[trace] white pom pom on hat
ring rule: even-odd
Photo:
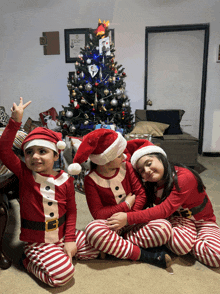
[[[69,174],[72,175],[76,175],[80,174],[80,173],[82,170],[82,168],[80,164],[78,163],[73,163],[69,165],[67,169]]]
[[[62,151],[63,150],[66,148],[66,143],[63,141],[58,141],[57,144],[57,148]]]
[[[104,165],[109,162],[113,160],[123,153],[126,147],[127,143],[126,139],[119,133],[113,130],[105,129],[98,129],[91,132],[84,136],[82,141],[78,148],[78,149],[73,159],[73,164],[69,165],[68,169],[68,173],[72,175],[78,175],[82,170],[78,167],[89,158],[92,162],[98,165]]]

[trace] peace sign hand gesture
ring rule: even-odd
[[[28,103],[23,104],[23,99],[24,98],[20,97],[20,101],[19,105],[16,105],[16,103],[13,103],[13,107],[11,109],[12,115],[11,113],[11,118],[15,121],[20,123],[22,121],[24,109],[31,103],[31,101],[27,102]]]

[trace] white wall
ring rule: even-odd
[[[24,123],[29,116],[34,120],[38,120],[40,112],[54,106],[58,112],[62,109],[62,105],[67,105],[69,101],[67,86],[68,71],[74,71],[74,64],[65,64],[64,29],[73,28],[85,28],[89,27],[94,29],[97,27],[98,19],[110,21],[110,28],[115,28],[116,61],[124,67],[127,74],[126,83],[127,94],[130,98],[133,113],[137,108],[143,108],[144,102],[144,78],[145,62],[144,58],[145,44],[145,26],[151,26],[206,23],[210,23],[210,39],[205,117],[203,152],[220,152],[220,144],[219,140],[220,128],[219,123],[214,114],[220,110],[220,64],[216,62],[216,49],[220,42],[220,4],[219,0],[104,0],[100,1],[94,0],[2,0],[0,6],[0,36],[1,40],[0,55],[1,72],[0,99],[0,105],[4,105],[9,114],[13,102],[18,102],[21,95],[26,102],[29,98],[32,102],[24,116]],[[39,46],[39,39],[44,31],[60,31],[60,55],[43,56],[43,46]]]

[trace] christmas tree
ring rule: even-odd
[[[75,72],[69,73],[68,82],[67,86],[69,91],[70,103],[66,106],[62,106],[63,110],[59,112],[58,123],[61,127],[63,135],[76,136],[83,136],[96,128],[103,127],[110,127],[125,134],[131,132],[133,127],[133,118],[128,97],[124,94],[126,85],[124,81],[126,74],[122,65],[118,65],[115,59],[115,53],[114,44],[110,42],[109,27],[109,22],[99,20],[97,29],[93,30],[89,29],[89,40],[85,47],[80,49],[78,60],[75,64]]]

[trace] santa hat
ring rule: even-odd
[[[89,158],[93,163],[100,165],[104,165],[109,162],[113,160],[123,153],[126,147],[127,143],[126,139],[120,133],[113,130],[107,129],[98,129],[89,133],[83,137],[83,140],[78,149],[75,155],[73,160],[73,164],[70,164],[68,168],[68,173],[72,175],[76,175],[80,173],[82,168],[81,169],[81,164]]]
[[[49,148],[58,153],[60,153],[60,151],[65,149],[66,145],[64,141],[62,141],[62,134],[58,132],[55,132],[49,129],[42,127],[37,127],[29,133],[22,143],[21,148],[23,151],[28,148],[33,146],[37,146]]]
[[[131,155],[131,159],[130,160],[132,165],[136,170],[136,164],[139,159],[144,156],[153,153],[160,153],[167,157],[167,156],[164,150],[160,147],[155,145],[151,142],[147,140],[143,139],[136,139],[128,141],[127,146],[127,152]]]

